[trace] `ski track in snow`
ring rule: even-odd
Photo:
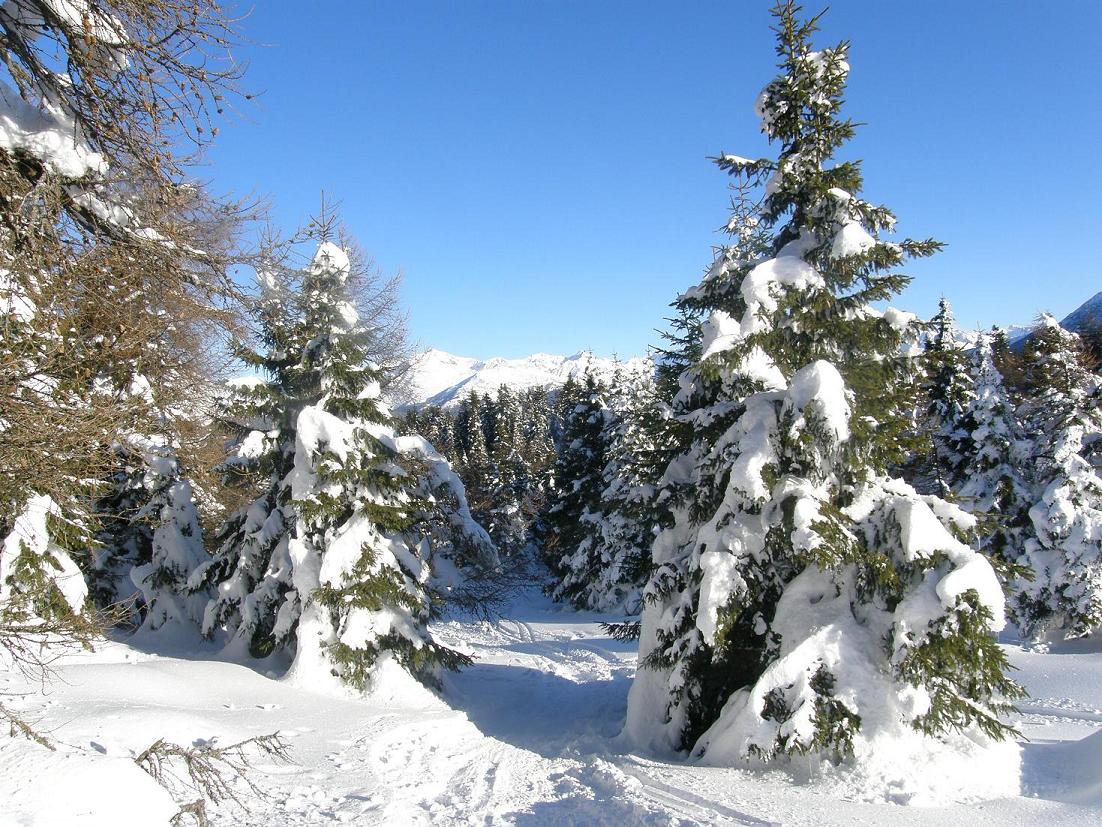
[[[617,744],[636,656],[635,645],[609,639],[598,624],[614,617],[570,611],[533,591],[520,595],[506,617],[494,622],[452,619],[433,625],[438,640],[475,656],[474,666],[446,678],[443,696],[410,692],[399,697],[337,698],[312,694],[239,665],[196,658],[166,657],[118,644],[63,662],[60,682],[46,694],[16,698],[17,708],[64,744],[111,755],[132,755],[160,736],[184,744],[216,735],[222,743],[279,730],[290,745],[293,764],[258,763],[252,777],[264,795],[259,800],[240,787],[250,811],[223,804],[211,812],[212,825],[599,825],[938,824],[1102,824],[1102,809],[1069,797],[1076,781],[1062,745],[1098,731],[1102,714],[1102,654],[1050,655],[1010,650],[1033,697],[1022,704],[1018,724],[1030,741],[1024,748],[1022,798],[928,809],[846,799],[827,782],[796,784],[782,772],[724,769],[630,754]]]

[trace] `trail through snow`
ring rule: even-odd
[[[497,825],[884,824],[1102,824],[1102,792],[1089,774],[1102,768],[1102,746],[1084,740],[1102,725],[1102,655],[1093,651],[1056,654],[1010,651],[1034,697],[1022,706],[1021,727],[1033,741],[1024,747],[1024,796],[995,802],[926,809],[863,801],[828,772],[812,783],[797,783],[783,772],[724,769],[632,755],[616,742],[635,665],[635,645],[611,640],[599,627],[609,616],[573,612],[530,590],[519,597],[505,618],[492,623],[452,618],[433,626],[440,641],[473,654],[475,665],[446,679],[442,697],[402,682],[396,695],[338,698],[313,694],[236,664],[146,653],[121,643],[67,661],[60,667],[63,680],[47,693],[18,698],[20,711],[68,747],[120,757],[134,755],[160,736],[185,744],[216,736],[221,743],[279,730],[291,745],[293,764],[260,763],[253,777],[265,796],[249,799],[248,813],[228,804],[213,810],[213,824]],[[42,817],[8,821],[0,808],[0,824],[49,824]],[[24,791],[8,791],[0,779],[0,795],[13,794],[17,814]],[[0,763],[11,746],[0,739]],[[94,818],[66,823],[99,824]]]

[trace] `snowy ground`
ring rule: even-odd
[[[279,730],[291,745],[294,764],[260,763],[255,777],[266,797],[251,800],[247,816],[229,804],[214,811],[215,825],[357,824],[685,825],[694,824],[1102,824],[1102,734],[1082,742],[1102,727],[1102,653],[1095,647],[1044,655],[1011,648],[1012,658],[1033,697],[1021,707],[1024,735],[1023,797],[940,809],[860,801],[860,793],[829,777],[804,785],[779,772],[751,772],[656,761],[622,752],[615,742],[635,664],[635,647],[603,636],[598,622],[610,618],[565,610],[532,591],[521,596],[504,619],[495,623],[451,620],[436,626],[439,638],[476,656],[476,665],[448,679],[443,700],[399,678],[384,697],[349,699],[315,695],[234,664],[159,656],[118,643],[68,661],[60,669],[64,682],[11,703],[61,744],[83,750],[62,767],[67,781],[114,756],[119,767],[160,736],[185,744],[216,736],[221,743]],[[108,815],[112,786],[89,777],[83,792],[66,800],[46,778],[58,773],[56,756],[24,741],[0,738],[0,822],[4,824],[136,823]],[[0,692],[20,689],[17,679],[9,677]]]

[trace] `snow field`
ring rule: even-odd
[[[60,678],[44,695],[8,674],[2,692],[30,692],[4,701],[59,743],[57,754],[20,739],[0,740],[0,825],[162,824],[173,810],[167,796],[128,760],[161,736],[184,745],[213,737],[222,744],[278,730],[291,746],[292,765],[259,760],[252,777],[267,797],[257,800],[241,790],[251,809],[246,814],[229,803],[211,810],[215,825],[627,825],[1032,824],[1102,824],[1102,650],[1083,643],[1044,653],[1007,646],[1032,697],[1022,704],[1022,794],[968,805],[911,808],[876,799],[848,773],[823,765],[795,771],[728,769],[623,751],[619,737],[635,662],[635,645],[608,639],[598,624],[616,617],[570,611],[533,591],[522,595],[499,622],[450,619],[433,627],[440,642],[472,653],[476,664],[446,679],[443,697],[430,693],[398,670],[386,670],[375,692],[365,698],[311,692],[237,664],[199,659],[204,653],[167,657],[113,642],[92,655],[71,656],[59,665]],[[56,795],[62,781],[73,795]]]

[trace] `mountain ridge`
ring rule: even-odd
[[[618,370],[632,371],[644,369],[651,364],[648,357],[639,357],[623,360],[596,356],[590,351],[580,351],[570,356],[561,356],[542,352],[514,359],[495,357],[483,360],[461,356],[431,347],[415,358],[410,366],[408,380],[411,387],[409,407],[418,408],[427,406],[454,407],[471,391],[483,394],[496,392],[502,384],[521,391],[536,387],[551,389],[562,385],[572,376],[579,379],[587,369],[606,381]]]

